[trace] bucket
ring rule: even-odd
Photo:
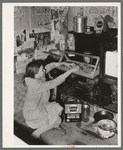
[[[72,28],[74,28],[74,32],[80,33],[84,33],[86,31],[87,23],[87,17],[83,16],[77,16],[73,18],[73,23],[74,27]]]

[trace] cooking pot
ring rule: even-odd
[[[111,137],[116,133],[117,135],[117,129],[116,131],[117,123],[113,120],[107,119],[104,119],[100,120],[97,124],[97,131],[102,138],[107,138]]]
[[[93,117],[94,119],[95,120],[86,126],[85,125],[85,129],[86,129],[99,121],[103,119],[108,119],[112,120],[114,117],[114,115],[110,112],[105,110],[101,110],[101,111],[96,112]]]
[[[74,32],[79,33],[84,33],[86,31],[87,23],[87,17],[85,16],[77,16],[73,18],[74,30]]]

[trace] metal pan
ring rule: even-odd
[[[101,110],[101,111],[96,112],[93,117],[94,119],[94,121],[89,124],[88,125],[83,128],[86,129],[99,121],[103,119],[108,119],[112,120],[114,117],[114,115],[110,112],[105,110]]]
[[[103,119],[101,120],[97,123],[97,124],[99,128],[105,131],[115,132],[113,133],[118,134],[117,127],[117,123],[113,120],[107,119]],[[106,130],[102,128],[99,124],[101,124],[107,122],[107,121],[111,122],[112,126],[112,128]]]
[[[64,51],[56,49],[51,49],[49,52],[50,56],[54,59],[60,62],[61,62],[64,57],[66,60],[70,60],[69,59],[65,53],[64,52]]]

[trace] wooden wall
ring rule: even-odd
[[[15,6],[14,9],[14,34],[15,36],[23,32],[24,29],[30,30],[30,24],[31,26],[30,22],[31,24],[29,17],[30,13],[29,15],[29,7],[21,6],[22,7]]]
[[[111,15],[109,16],[113,18],[115,23],[116,23],[116,26],[118,26],[118,7],[110,6],[111,7],[102,6],[94,7],[96,6],[90,7],[92,6],[85,7],[81,7],[75,6],[77,7],[69,7],[68,18],[68,27],[69,31],[73,30],[73,17],[78,16],[87,16],[88,19],[87,24],[89,26],[94,26],[94,21],[95,17],[99,16],[100,14],[104,19],[106,15]]]
[[[14,8],[14,31],[15,49],[17,49],[18,50],[16,42],[16,38],[19,34],[19,37],[22,33],[23,35],[23,31],[26,30],[30,33],[31,33],[33,29],[44,29],[53,30],[57,30],[59,35],[58,34],[60,40],[66,40],[62,37],[66,36],[67,30],[67,20],[66,22],[67,17],[66,16],[68,11],[68,7],[53,7],[47,6],[49,7],[41,6],[29,7],[21,6],[17,6],[15,7]],[[54,28],[54,27],[56,23],[56,28]],[[64,29],[65,27],[65,31],[64,33]],[[63,36],[62,34],[63,32]],[[56,32],[55,33],[56,35]]]
[[[59,39],[58,40],[56,39],[57,42],[56,43],[60,42],[64,45],[65,42],[65,48],[67,48],[68,31],[72,31],[73,29],[73,17],[78,16],[83,16],[81,15],[87,16],[88,19],[87,24],[89,26],[94,26],[94,18],[97,16],[102,15],[104,18],[106,15],[110,15],[113,19],[117,27],[118,21],[118,8],[116,7],[107,7],[103,6],[97,7],[90,7],[92,6],[86,7],[77,7],[79,6],[71,7],[66,6],[64,7],[54,7],[46,6],[48,7],[42,6],[42,7],[37,6],[33,7],[23,6],[15,6],[14,9],[14,36],[15,46],[14,44],[15,50],[17,49],[16,44],[16,36],[22,34],[24,30],[27,30],[30,34],[30,31],[31,33],[33,28],[46,28],[52,30],[58,30],[57,35],[55,35],[56,38],[58,36]],[[29,41],[26,46],[32,46],[33,42],[32,44],[33,41]],[[54,25],[55,21],[57,25],[57,29],[54,29]],[[53,18],[53,13],[52,11],[53,9],[55,13]],[[71,44],[73,43],[73,40],[70,41],[72,41]],[[55,34],[56,34],[56,32],[52,33]],[[57,13],[58,11],[58,15],[57,17]]]

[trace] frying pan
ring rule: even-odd
[[[108,111],[102,110],[97,112],[96,112],[93,117],[94,119],[94,121],[84,127],[84,129],[86,129],[99,121],[103,119],[108,119],[112,120],[114,117],[114,115]]]

